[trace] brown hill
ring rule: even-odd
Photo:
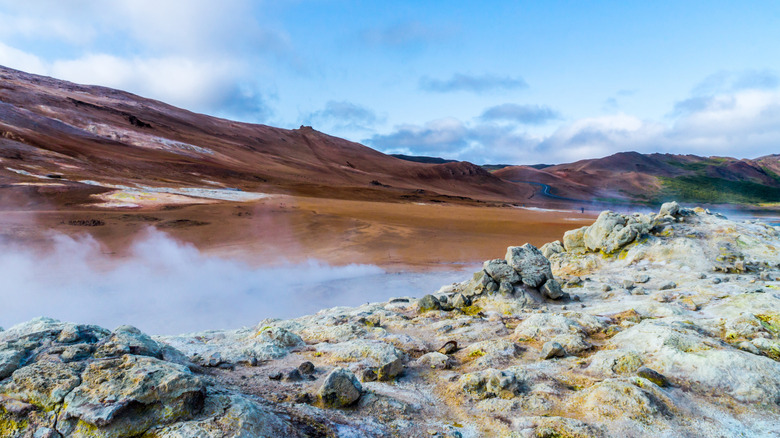
[[[349,199],[408,200],[433,198],[442,201],[484,200],[505,202],[525,198],[533,193],[533,187],[506,182],[472,164],[463,162],[439,164],[418,163],[397,159],[356,143],[324,134],[309,127],[290,130],[255,124],[240,123],[194,113],[125,92],[101,87],[80,85],[0,67],[0,178],[7,184],[54,179],[69,192],[89,194],[118,185],[132,187],[233,189],[248,192],[279,193]],[[74,195],[80,203],[90,199]],[[85,180],[94,185],[78,183]]]
[[[493,172],[496,176],[511,181],[535,182],[551,186],[551,192],[560,196],[584,200],[647,202],[656,203],[672,198],[692,202],[749,204],[780,201],[780,155],[772,155],[752,160],[723,157],[701,157],[693,155],[651,154],[642,154],[635,152],[624,152],[598,159],[591,159],[546,167],[539,171],[526,166],[512,166]]]

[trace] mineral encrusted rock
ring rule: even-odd
[[[471,280],[441,288],[420,300],[408,297],[353,308],[337,307],[292,320],[265,320],[250,328],[163,337],[149,336],[128,325],[112,330],[39,318],[0,332],[0,437],[138,437],[147,438],[291,436],[590,437],[627,436],[777,436],[780,413],[780,229],[762,223],[730,221],[721,215],[668,203],[656,214],[602,213],[593,225],[574,230],[539,250],[529,245],[510,247],[506,258],[487,261]]]

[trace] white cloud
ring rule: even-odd
[[[440,119],[421,125],[399,125],[389,134],[375,135],[365,142],[382,150],[418,155],[434,154],[440,157],[472,161],[479,164],[488,163],[530,164],[537,163],[558,163],[601,157],[624,151],[628,151],[731,156],[739,158],[752,158],[777,152],[780,141],[780,92],[765,88],[744,88],[732,92],[703,97],[695,97],[678,103],[673,119],[666,122],[647,120],[621,113],[598,117],[582,118],[564,124],[545,137],[537,138],[526,133],[520,123],[499,125],[482,122],[480,117],[466,122],[455,119]]]
[[[0,18],[5,25],[0,28],[0,63],[9,67],[77,82],[118,88],[196,111],[249,121],[264,121],[270,113],[265,96],[272,94],[273,87],[265,76],[274,62],[300,72],[304,66],[285,33],[261,21],[263,17],[256,13],[261,4],[247,0],[227,0],[219,2],[204,0],[120,0],[109,2],[94,0],[14,2],[0,0]]]
[[[0,65],[8,66],[20,70],[36,74],[47,74],[48,70],[44,61],[37,56],[25,52],[4,44],[0,41]]]

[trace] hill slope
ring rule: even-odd
[[[98,190],[72,182],[86,180],[103,187],[148,185],[163,187],[211,188],[343,198],[403,199],[421,193],[489,200],[508,201],[533,192],[533,188],[504,181],[469,163],[426,164],[400,160],[356,143],[327,135],[307,127],[292,130],[235,122],[194,113],[125,92],[102,87],[80,85],[0,67],[0,177],[4,183],[35,182],[46,176],[68,186],[71,192]]]
[[[701,157],[692,155],[642,154],[635,152],[624,152],[598,159],[583,160],[572,163],[555,165],[539,170],[524,166],[512,166],[493,172],[496,176],[511,181],[535,182],[551,185],[554,194],[584,200],[616,200],[655,203],[671,199],[691,202],[750,204],[780,201],[780,156],[774,155],[751,160],[722,157]]]

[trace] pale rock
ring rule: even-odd
[[[439,352],[429,352],[417,359],[417,364],[424,367],[428,368],[441,369],[448,369],[452,366],[452,362],[451,358],[447,355]]]
[[[680,207],[678,203],[674,201],[663,203],[659,211],[658,216],[662,217],[667,216],[676,216],[680,211]]]
[[[545,257],[549,259],[555,254],[558,254],[566,251],[562,243],[556,240],[557,241],[547,243],[542,246],[540,250]]]
[[[42,361],[20,368],[13,373],[11,381],[6,387],[0,387],[0,392],[5,394],[17,400],[35,405],[45,410],[51,410],[63,402],[64,397],[82,382],[77,369],[70,365],[57,362]]]
[[[462,391],[478,400],[495,397],[507,399],[515,397],[524,391],[525,387],[525,379],[526,373],[520,367],[511,367],[504,370],[488,369],[472,373],[465,374],[459,379],[458,384]]]
[[[536,288],[540,287],[546,280],[553,278],[549,260],[535,247],[529,244],[526,244],[520,247],[509,247],[505,258],[509,266],[519,273],[523,283],[531,287]]]
[[[317,350],[328,354],[329,360],[337,362],[358,362],[375,370],[378,380],[391,380],[403,372],[403,366],[405,355],[394,346],[381,341],[365,340],[355,340],[334,344],[321,343],[316,346]]]
[[[575,253],[583,253],[587,250],[584,239],[585,232],[590,228],[586,226],[578,229],[570,230],[565,232],[563,238],[563,246],[567,252]]]
[[[589,417],[601,420],[618,420],[626,417],[635,420],[646,420],[656,416],[667,415],[674,407],[673,402],[665,395],[661,391],[649,389],[647,385],[638,386],[636,382],[626,379],[608,379],[582,391],[572,398],[571,403],[572,408],[582,412]]]
[[[325,407],[336,408],[346,407],[356,402],[361,396],[363,390],[360,383],[353,373],[346,369],[342,368],[334,368],[327,376],[317,393],[318,397]]]
[[[124,355],[120,358],[110,359],[90,363],[81,375],[82,383],[65,397],[63,410],[59,414],[58,429],[66,436],[129,437],[138,435],[155,425],[170,423],[193,416],[201,410],[205,395],[205,384],[184,367],[145,356]]]
[[[541,350],[541,357],[546,360],[559,357],[563,357],[566,355],[566,351],[563,346],[559,343],[554,341],[547,341],[543,346]]]

